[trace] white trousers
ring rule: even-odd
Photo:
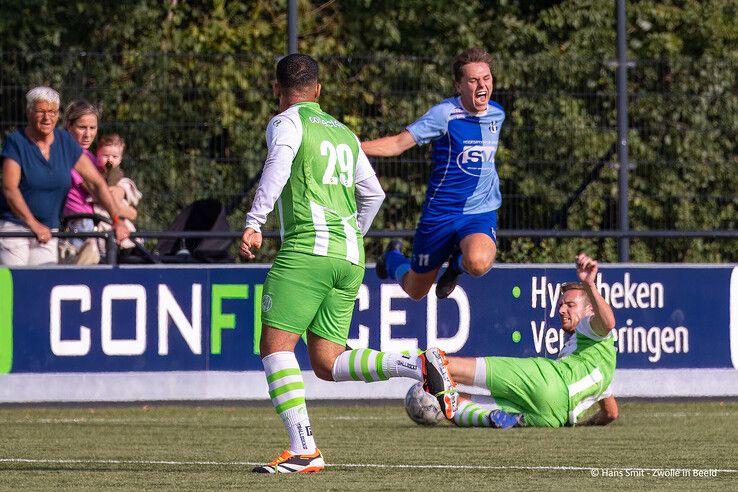
[[[0,239],[0,265],[9,266],[32,266],[58,263],[58,238],[53,238],[45,244],[39,243],[35,237],[31,238],[27,237],[5,237]],[[0,221],[0,231],[5,232],[31,232],[29,228],[9,221]]]

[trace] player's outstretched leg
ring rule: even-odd
[[[458,403],[457,411],[454,416],[453,421],[458,427],[491,427],[492,423],[489,416],[490,414],[490,409],[482,406],[468,399],[460,397]]]
[[[349,350],[342,353],[336,358],[332,370],[333,381],[359,381],[370,382],[386,380],[395,377],[407,377],[419,381],[423,381],[423,360],[421,355],[405,353],[382,352],[366,348]]]
[[[461,265],[462,252],[458,249],[454,251],[449,259],[449,265],[438,281],[436,287],[436,296],[440,299],[444,299],[448,297],[455,288],[457,284],[459,276],[463,273],[463,269]]]
[[[447,419],[452,420],[457,409],[458,397],[458,392],[455,384],[448,369],[448,362],[444,352],[437,348],[429,348],[423,355],[424,362],[423,366],[424,386],[428,392],[436,397]]]
[[[399,281],[406,271],[409,270],[410,262],[402,253],[403,245],[402,241],[398,239],[394,239],[389,244],[384,253],[377,259],[376,270],[377,276],[381,279],[391,278]],[[400,273],[399,277],[397,276],[398,272],[398,267],[402,267]]]
[[[489,427],[502,429],[525,426],[523,414],[507,412],[499,408],[496,403],[480,403],[460,396],[457,411],[454,416],[453,421],[458,427]]]
[[[283,421],[290,439],[290,448],[284,451],[271,463],[253,468],[252,472],[263,473],[288,473],[297,472],[304,473],[321,471],[325,464],[320,451],[316,448],[305,401],[305,395],[304,384],[300,368],[294,353],[289,351],[281,351],[272,353],[264,357],[262,361],[269,388],[269,395],[277,413]]]

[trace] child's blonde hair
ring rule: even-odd
[[[105,135],[98,140],[98,148],[105,146],[117,146],[121,147],[124,152],[126,146],[124,138],[119,135],[115,133]]]

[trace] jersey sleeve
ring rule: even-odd
[[[613,335],[609,332],[607,335],[603,336],[596,333],[592,327],[590,323],[592,316],[587,316],[580,321],[575,330],[582,335],[593,340],[599,341],[604,340]]]
[[[8,158],[13,160],[20,165],[22,164],[22,159],[20,153],[20,149],[17,141],[14,134],[10,134],[5,140],[0,156],[3,158]]]
[[[302,138],[302,128],[298,121],[283,114],[273,117],[267,127],[266,136],[268,151],[263,171],[251,209],[247,215],[245,225],[260,233],[260,227],[264,224],[269,213],[273,210],[274,206],[290,176],[292,164],[300,145]]]
[[[358,137],[356,137],[356,142],[357,140],[359,150],[357,158],[357,162],[355,174],[355,183],[359,183],[369,178],[370,178],[376,174],[367,156],[362,149]]]
[[[385,197],[385,195],[378,180],[374,174],[369,178],[357,183],[355,188],[356,192],[357,212],[357,222],[361,231],[362,235],[366,235]]]
[[[292,151],[292,158],[297,155],[302,139],[302,126],[297,116],[283,113],[272,118],[267,126],[266,133],[266,141],[269,152],[276,146],[284,146],[288,148]]]
[[[406,127],[407,130],[418,145],[423,145],[447,133],[448,127],[448,117],[451,106],[447,104],[442,103],[434,106],[418,119],[414,122]]]
[[[357,144],[359,149],[355,174],[355,196],[357,204],[357,222],[363,236],[367,233],[385,197],[384,193],[368,158],[362,149],[358,137],[356,137]]]

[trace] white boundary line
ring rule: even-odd
[[[633,467],[603,467],[581,466],[542,466],[498,465],[455,465],[433,464],[378,464],[366,463],[362,464],[348,463],[330,463],[325,466],[339,468],[365,468],[406,469],[489,470],[555,471],[598,471],[603,470],[622,471],[667,472],[677,469],[689,470],[695,472],[738,473],[738,469],[709,469],[687,468],[655,468]],[[217,466],[257,466],[264,463],[238,461],[225,462],[211,461],[135,460],[90,460],[56,459],[0,458],[0,463],[62,464],[105,464],[138,465],[169,465],[190,466],[194,465]]]
[[[78,417],[62,418],[49,418],[45,417],[33,418],[20,417],[15,419],[11,418],[0,418],[0,424],[24,425],[37,424],[55,425],[60,424],[77,424],[81,425],[96,424],[158,424],[161,420],[156,417],[141,416],[137,418]],[[734,417],[738,415],[738,411],[703,412],[674,411],[676,412],[652,412],[638,415],[637,418],[642,419],[669,417],[675,418],[698,417]],[[365,421],[369,420],[386,422],[390,420],[395,421],[407,422],[407,417],[399,412],[397,417],[387,418],[372,416],[326,416],[320,417],[320,421]],[[260,415],[254,415],[240,414],[226,419],[231,422],[248,422],[256,420],[260,422],[264,419]],[[199,423],[203,419],[196,417],[185,418],[179,418],[178,422],[191,423]]]

